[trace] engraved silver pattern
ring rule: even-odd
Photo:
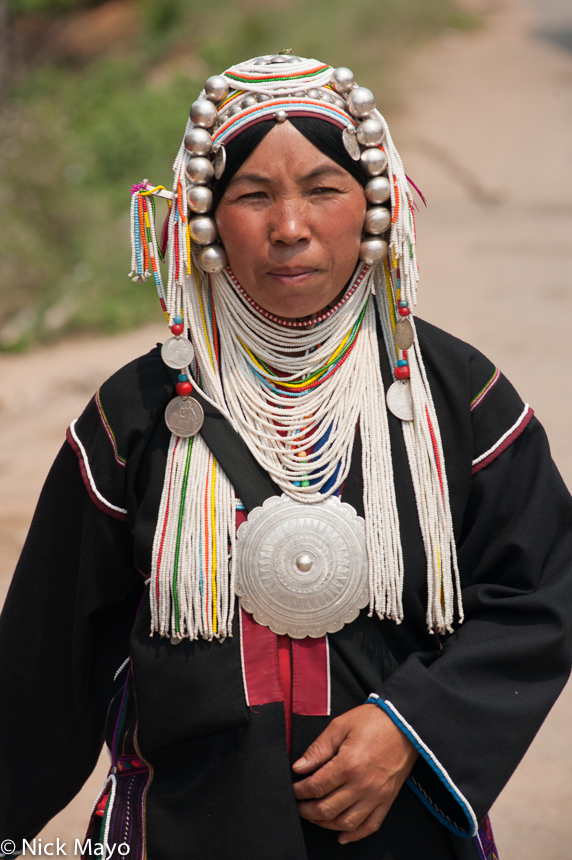
[[[204,422],[204,412],[200,403],[192,397],[177,397],[170,401],[165,410],[165,421],[169,430],[175,435],[184,438],[188,438],[197,434],[200,430]]]
[[[165,364],[173,369],[182,369],[187,367],[194,358],[194,349],[191,342],[182,337],[171,337],[161,346],[161,357]]]
[[[253,615],[256,621],[280,635],[287,634],[296,639],[308,637],[317,638],[337,631],[356,618],[369,601],[368,570],[364,520],[357,515],[353,507],[332,496],[318,504],[306,505],[283,495],[272,497],[250,512],[247,522],[241,525],[237,534],[237,575],[235,589],[244,609]]]

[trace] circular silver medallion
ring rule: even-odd
[[[180,336],[168,339],[161,347],[161,355],[163,360],[166,365],[173,369],[182,369],[187,367],[194,358],[194,349],[190,341]]]
[[[165,421],[170,431],[177,436],[184,438],[188,438],[197,434],[200,430],[204,422],[204,412],[200,403],[192,397],[175,397],[167,406],[165,412]]]
[[[237,575],[235,589],[245,610],[253,614],[256,621],[280,635],[287,634],[293,638],[318,637],[338,631],[346,624],[354,620],[369,601],[368,570],[364,521],[349,504],[341,503],[336,496],[312,505],[301,504],[283,495],[272,497],[250,512],[247,522],[241,525],[237,534]]]
[[[390,387],[387,392],[386,399],[389,410],[398,418],[402,420],[409,421],[414,419],[412,398],[409,381],[396,381]]]
[[[413,327],[408,319],[402,319],[396,323],[394,332],[395,342],[399,349],[404,350],[409,350],[414,342],[414,338]]]

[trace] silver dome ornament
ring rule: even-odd
[[[193,128],[185,135],[184,146],[186,151],[195,156],[205,156],[209,155],[213,146],[212,136],[205,130],[201,128]]]
[[[342,132],[342,138],[345,149],[354,161],[360,161],[360,148],[356,138],[355,128],[351,125],[348,125]]]
[[[290,61],[289,57],[281,54],[277,54],[271,56],[267,63],[270,64],[278,64],[289,63]]]
[[[269,63],[269,60],[265,57],[259,57],[254,60],[252,64],[255,65],[265,65]]]
[[[207,99],[198,99],[191,105],[190,112],[190,120],[197,126],[204,128],[211,128],[215,121],[217,113],[216,108],[212,102]]]
[[[185,169],[186,176],[189,180],[197,185],[206,185],[214,178],[214,169],[210,160],[203,157],[193,157],[187,162]]]
[[[353,72],[347,67],[338,67],[333,71],[332,78],[332,82],[337,92],[343,94],[350,92],[352,90],[355,83],[355,77]]]
[[[226,252],[222,246],[217,244],[204,247],[198,254],[198,264],[201,269],[209,273],[217,273],[226,267],[228,263]]]
[[[364,229],[368,234],[379,235],[385,232],[391,225],[391,212],[386,207],[378,206],[367,210],[364,222]]]
[[[306,95],[305,91],[297,91],[292,94],[292,97],[297,98],[304,98],[307,96]]]
[[[381,143],[385,135],[385,130],[381,121],[375,118],[369,118],[361,122],[356,132],[358,141],[362,146],[371,147],[376,146]]]
[[[350,111],[356,118],[366,118],[375,109],[376,103],[374,95],[368,88],[362,87],[358,87],[351,91],[347,99]]]
[[[257,103],[256,97],[252,95],[250,95],[245,97],[242,101],[241,105],[242,109],[253,106]]]
[[[214,243],[218,237],[218,232],[214,219],[204,216],[200,216],[190,220],[189,227],[189,231],[192,239],[199,245],[209,245]]]
[[[379,204],[384,203],[390,196],[390,183],[386,176],[376,176],[368,181],[364,189],[366,198],[370,203]]]
[[[288,117],[287,112],[283,110],[279,110],[275,112],[274,117],[277,122],[282,123],[286,121]]]
[[[387,166],[388,161],[386,153],[382,150],[376,147],[369,148],[366,148],[361,154],[360,158],[362,167],[367,174],[371,176],[376,176],[382,173]]]
[[[337,631],[355,619],[369,601],[368,568],[364,521],[351,506],[335,497],[313,504],[303,504],[284,495],[272,497],[250,512],[247,522],[242,524],[236,535],[237,570],[235,590],[245,611],[251,613],[256,621],[278,634],[286,634],[297,639],[308,637],[317,638]]]
[[[387,257],[388,251],[388,245],[385,240],[374,237],[363,239],[360,245],[359,258],[362,261],[370,265],[375,265],[381,263]]]
[[[213,198],[212,191],[208,188],[199,185],[195,185],[189,189],[187,195],[188,205],[192,212],[199,214],[205,214],[212,209]]]
[[[319,100],[320,98],[320,91],[316,88],[312,88],[308,90],[306,94],[308,98],[315,100]]]
[[[333,95],[328,92],[324,91],[323,90],[320,94],[320,99],[325,102],[328,103],[333,103],[334,99]]]
[[[262,103],[271,100],[271,96],[265,93],[259,93],[256,95],[256,99],[257,103]]]
[[[215,154],[213,162],[214,172],[214,176],[216,180],[220,179],[224,172],[226,165],[226,150],[223,144],[219,144]]]
[[[346,103],[342,97],[334,95],[333,98],[333,103],[338,107],[345,110],[346,108]]]
[[[239,113],[242,109],[240,105],[241,104],[235,104],[229,109],[228,113],[228,117],[231,117]]]
[[[207,99],[213,102],[220,102],[226,97],[229,87],[224,77],[220,75],[213,75],[208,78],[205,84],[204,88]]]

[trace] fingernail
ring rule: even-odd
[[[347,844],[349,841],[348,837],[340,836],[338,842],[339,840],[339,844]]]
[[[293,769],[297,769],[306,766],[307,762],[306,758],[304,757],[303,757],[298,760],[292,765]]]

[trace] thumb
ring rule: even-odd
[[[332,759],[337,753],[348,732],[338,720],[333,720],[324,731],[307,749],[301,758],[296,761],[292,766],[295,771],[300,774],[312,772],[316,770]]]

